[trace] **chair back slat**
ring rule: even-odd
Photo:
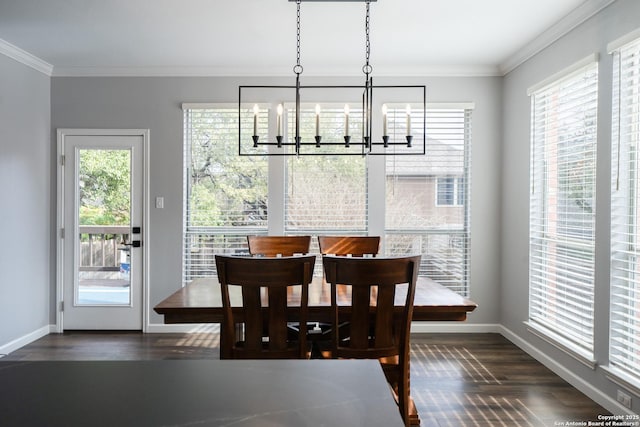
[[[371,255],[375,256],[379,253],[380,240],[380,236],[318,236],[318,241],[321,255],[330,254],[343,256],[348,255],[359,257],[366,255]]]
[[[400,338],[395,335],[393,318],[394,314],[395,286],[384,286],[378,288],[376,303],[376,311],[374,335],[374,348],[381,349],[397,347],[399,343],[395,341]]]
[[[216,264],[223,302],[223,333],[221,339],[221,358],[241,358],[250,359],[273,358],[305,358],[307,354],[306,341],[306,334],[300,334],[293,340],[288,333],[288,325],[291,320],[306,322],[308,315],[308,286],[312,279],[315,256],[307,256],[264,258],[239,257],[216,255]],[[229,287],[241,287],[242,307],[231,307]],[[294,295],[295,286],[301,286],[302,290],[299,304],[294,306],[288,303],[289,294]],[[236,337],[237,330],[243,330],[243,337]]]
[[[349,347],[352,349],[367,349],[369,345],[370,303],[370,286],[357,286],[352,289],[351,302],[352,311],[349,322],[350,340]]]
[[[242,289],[244,328],[244,345],[247,350],[256,351],[260,350],[262,346],[263,323],[261,302],[260,287],[243,286]]]
[[[287,307],[287,287],[270,287],[268,293],[269,308],[268,315],[269,317],[268,322],[269,350],[274,351],[285,350],[288,344],[287,323],[282,321],[282,313],[286,313]]]
[[[311,236],[276,236],[248,235],[247,240],[250,255],[259,255],[267,257],[286,256],[292,256],[295,254],[308,254],[310,249]]]

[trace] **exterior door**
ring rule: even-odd
[[[62,281],[59,320],[63,330],[78,329],[143,330],[143,257],[142,253],[144,168],[146,134],[126,131],[65,130],[58,132],[59,148],[61,155],[59,181],[59,198],[62,203],[62,227],[60,235],[61,263],[62,273],[58,279]]]

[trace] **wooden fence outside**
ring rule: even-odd
[[[90,226],[79,226],[80,238],[80,271],[119,271],[121,259],[121,251],[127,251],[129,247],[124,245],[129,239],[130,227],[124,226],[88,225]]]

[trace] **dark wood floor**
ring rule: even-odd
[[[422,425],[427,427],[512,426],[554,426],[561,422],[597,420],[599,414],[610,414],[499,334],[420,334],[412,336],[411,392],[422,420]],[[219,335],[208,332],[184,334],[97,333],[70,332],[63,334],[50,334],[16,351],[0,360],[117,360],[218,358]]]

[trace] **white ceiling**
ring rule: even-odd
[[[0,0],[0,52],[15,57],[29,57],[51,68],[51,75],[291,75],[295,64],[296,4],[286,0]],[[371,63],[375,75],[502,75],[614,0],[378,0],[371,3]],[[360,75],[365,60],[364,3],[344,1],[320,2],[302,1],[301,60],[305,75]]]

